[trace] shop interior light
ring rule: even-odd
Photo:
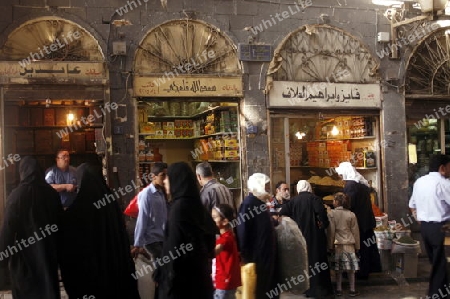
[[[338,128],[334,125],[331,131],[331,135],[335,136],[339,134],[339,132]]]
[[[295,135],[298,139],[302,139],[305,135],[306,137],[306,134],[302,132],[298,131],[295,133]]]
[[[68,113],[67,116],[67,125],[72,125],[74,120],[74,114],[72,113]]]

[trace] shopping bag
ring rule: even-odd
[[[136,276],[138,284],[138,288],[139,294],[141,299],[155,299],[155,283],[153,280],[152,275],[155,270],[156,265],[152,261],[141,254],[140,253],[136,259],[135,257],[135,262]]]
[[[125,215],[135,218],[139,217],[138,216],[139,211],[138,207],[137,194],[130,202],[126,208],[124,212]]]
[[[277,237],[278,259],[279,274],[278,281],[283,283],[286,277],[298,277],[298,283],[291,285],[290,290],[298,293],[302,293],[309,289],[308,262],[307,244],[305,239],[296,222],[289,217],[283,216],[281,219],[279,224],[276,228]]]
[[[242,289],[241,298],[244,299],[256,299],[256,282],[257,284],[256,277],[257,277],[256,270],[256,264],[254,263],[248,263],[242,266],[241,267],[241,271]]]

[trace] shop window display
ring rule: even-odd
[[[346,115],[341,115],[319,118],[306,115],[300,118],[290,116],[284,117],[271,116],[271,150],[272,160],[271,169],[273,181],[284,180],[290,182],[292,193],[298,180],[308,180],[313,186],[316,194],[325,197],[342,190],[343,182],[334,169],[340,162],[349,161],[362,175],[366,177],[375,189],[379,188],[380,181],[379,174],[379,154],[378,121],[376,116]]]
[[[139,102],[138,113],[139,126],[138,155],[138,172],[141,179],[149,175],[152,163],[159,161],[170,163],[181,161],[189,161],[194,169],[197,163],[204,161],[210,162],[217,179],[232,190],[236,197],[240,196],[241,185],[240,164],[240,141],[238,111],[238,104],[234,102],[214,102],[171,99],[169,101],[143,100]]]

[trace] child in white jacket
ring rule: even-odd
[[[352,297],[360,295],[355,289],[355,271],[359,270],[358,261],[356,254],[360,248],[360,238],[357,220],[355,214],[348,209],[350,205],[348,196],[341,192],[335,194],[333,202],[335,209],[331,210],[328,214],[330,225],[329,225],[327,234],[328,238],[328,246],[330,251],[334,252],[335,256],[336,286],[336,296],[342,296],[342,272],[347,270],[350,286],[349,296]]]

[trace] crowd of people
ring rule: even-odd
[[[350,285],[349,296],[357,296],[355,276],[366,280],[369,273],[382,270],[376,244],[367,247],[362,241],[372,236],[375,225],[367,182],[350,164],[341,163],[337,170],[346,182],[343,193],[335,194],[334,209],[327,209],[321,198],[315,195],[309,183],[301,179],[297,184],[297,195],[291,198],[289,186],[284,181],[276,183],[274,196],[270,196],[270,178],[261,172],[250,175],[247,184],[248,192],[240,206],[228,188],[215,180],[211,166],[208,162],[199,163],[194,171],[185,161],[168,165],[159,161],[151,165],[151,183],[138,193],[136,202],[138,210],[133,241],[130,245],[122,210],[116,200],[100,208],[93,203],[112,192],[104,180],[100,165],[85,163],[75,168],[71,168],[69,153],[61,149],[56,156],[56,165],[44,173],[33,157],[23,158],[20,164],[20,184],[8,197],[4,220],[0,233],[0,268],[8,262],[11,276],[13,299],[60,298],[59,276],[70,299],[92,296],[97,299],[104,298],[150,299],[183,298],[234,299],[239,286],[244,298],[279,298],[279,294],[273,292],[290,278],[279,276],[286,263],[278,263],[285,248],[280,249],[282,229],[276,228],[284,218],[296,223],[293,240],[302,246],[306,255],[302,274],[308,280],[303,291],[307,297],[326,298],[342,294],[342,272],[347,271]],[[55,225],[56,231],[23,248],[19,245],[49,225]],[[332,263],[336,272],[336,289],[332,285],[330,273]],[[151,275],[151,283],[140,278]],[[332,253],[335,259],[330,263],[329,258]]]

